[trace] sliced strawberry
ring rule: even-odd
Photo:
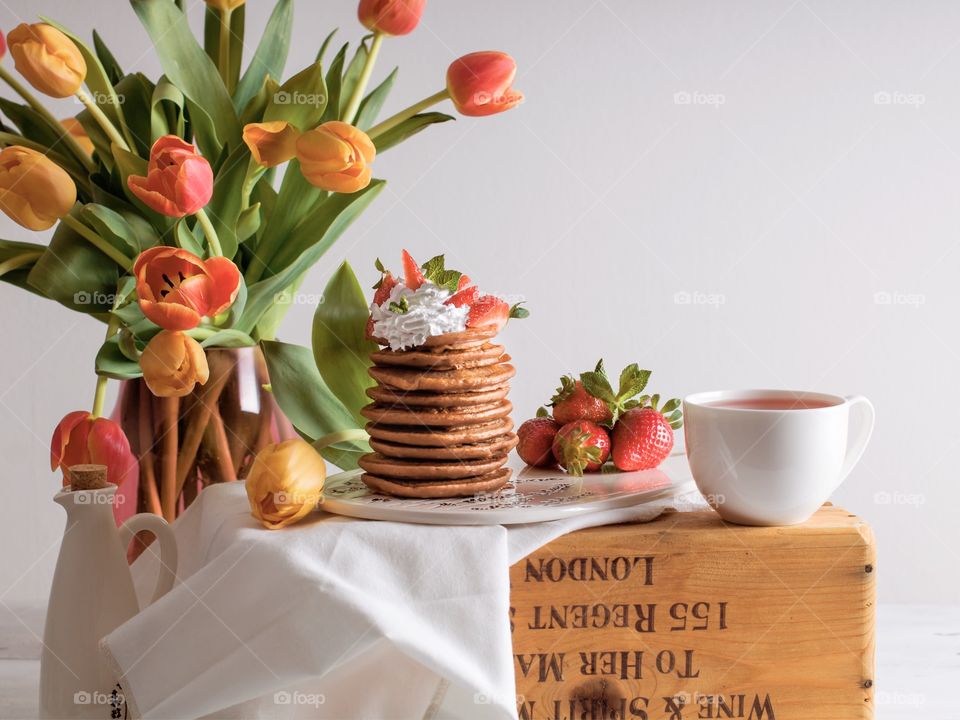
[[[386,272],[383,276],[374,296],[373,301],[376,305],[381,305],[386,302],[394,288],[398,283],[398,281],[390,272]]]
[[[457,292],[445,301],[445,304],[449,304],[458,307],[473,305],[480,298],[480,290],[475,286],[470,286]]]
[[[470,285],[472,281],[466,274],[462,274],[458,282],[457,290],[460,291],[464,289]]]
[[[509,304],[496,296],[488,295],[483,295],[473,302],[466,323],[466,327],[480,327],[494,325],[499,329],[503,327],[509,318],[510,308]]]
[[[402,261],[404,272],[404,278],[406,286],[411,289],[416,290],[424,283],[425,279],[422,270],[407,251],[403,249],[402,254]]]

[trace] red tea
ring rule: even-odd
[[[735,409],[762,410],[788,410],[819,409],[834,406],[835,402],[824,400],[805,398],[775,397],[755,397],[757,398],[723,400],[705,404],[712,407]]]

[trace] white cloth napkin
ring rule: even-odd
[[[554,538],[584,527],[654,519],[669,507],[688,509],[706,507],[690,495],[631,508],[608,510],[554,522],[515,526],[435,526],[356,520],[320,513],[283,531],[265,531],[251,518],[243,486],[238,483],[209,487],[174,525],[180,557],[179,583],[172,591],[103,639],[104,652],[117,671],[132,712],[146,718],[405,718],[516,719],[513,658],[508,616],[510,566]],[[133,567],[141,598],[155,577],[156,557],[147,552]]]

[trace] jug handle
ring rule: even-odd
[[[868,399],[860,395],[844,397],[850,407],[851,426],[856,422],[856,429],[852,432],[848,441],[848,448],[837,486],[839,487],[859,461],[865,450],[872,434],[875,418],[875,409]],[[859,412],[859,420],[855,420],[855,415]]]
[[[124,548],[128,547],[137,532],[144,531],[149,532],[155,536],[160,546],[160,569],[154,594],[151,603],[156,601],[172,588],[176,577],[176,573],[178,556],[176,539],[169,525],[162,517],[149,513],[141,513],[130,518],[120,526],[121,540]]]

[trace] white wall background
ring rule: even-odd
[[[881,600],[960,603],[956,515],[960,337],[957,328],[960,201],[960,6],[950,2],[779,0],[724,2],[605,0],[432,0],[417,34],[386,43],[375,81],[399,63],[402,69],[388,113],[440,89],[446,65],[464,51],[506,49],[517,58],[527,103],[506,115],[441,125],[376,159],[376,174],[391,181],[385,193],[309,277],[303,292],[319,294],[329,273],[346,257],[371,285],[373,257],[395,259],[403,246],[421,260],[439,251],[491,290],[527,296],[532,318],[510,326],[505,339],[520,371],[513,393],[518,419],[533,413],[565,371],[586,369],[602,354],[612,368],[634,361],[653,369],[656,389],[672,396],[707,389],[766,386],[867,394],[879,409],[873,446],[834,500],[871,521],[879,539]],[[0,511],[0,601],[45,596],[64,519],[50,499],[60,480],[47,469],[48,437],[63,413],[90,405],[93,389],[92,359],[102,331],[97,323],[4,285],[0,321],[0,455],[3,459]],[[63,0],[2,0],[0,28],[46,13],[87,37],[97,27],[125,67],[156,78],[161,72],[132,10],[121,0],[82,3]],[[352,40],[360,37],[353,0],[300,1],[288,71],[308,65],[329,28],[340,26]],[[307,343],[312,307],[300,306],[288,316],[282,339]],[[264,22],[273,3],[248,0],[248,34]],[[1,236],[29,240],[30,233],[4,220]],[[193,0],[190,14],[199,30],[202,2]],[[80,109],[65,101],[55,108],[64,117]],[[691,293],[695,303],[677,304],[681,292]]]

